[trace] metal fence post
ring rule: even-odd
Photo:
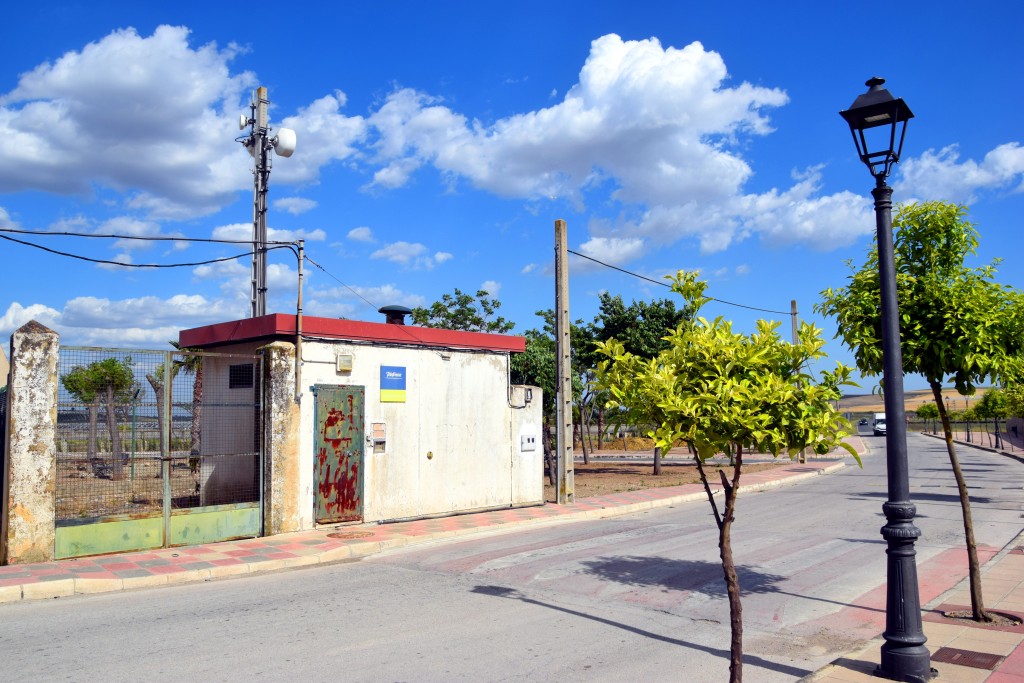
[[[172,367],[173,359],[171,352],[165,352],[163,365],[164,377],[163,405],[159,407],[163,415],[161,442],[161,474],[163,481],[163,547],[169,546],[171,538],[171,520],[172,497],[171,474],[171,457],[172,447],[171,440],[173,433],[171,429],[173,389],[172,385],[173,377]]]

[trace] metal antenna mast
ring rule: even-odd
[[[285,158],[290,157],[295,149],[296,137],[294,131],[282,127],[275,136],[271,139],[268,115],[269,98],[267,88],[261,86],[254,92],[250,105],[250,117],[241,116],[239,122],[240,129],[250,126],[250,134],[238,139],[254,158],[253,231],[253,247],[251,277],[251,304],[250,317],[266,316],[267,268],[267,227],[266,223],[268,182],[272,166],[272,151]]]

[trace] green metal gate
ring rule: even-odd
[[[262,418],[260,356],[75,347],[60,348],[57,430],[56,533],[55,557],[63,558],[204,543],[262,534]]]
[[[361,521],[363,516],[364,416],[365,388],[360,386],[335,386],[317,385],[314,389],[316,400],[316,473],[316,520],[317,524],[350,521]]]

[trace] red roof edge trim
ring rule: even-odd
[[[458,348],[507,352],[524,352],[526,341],[524,337],[389,324],[305,316],[303,320],[303,337],[400,344],[416,346]],[[184,348],[202,348],[251,341],[294,338],[296,331],[296,316],[289,314],[269,314],[264,316],[239,320],[183,330],[179,334],[179,344]]]

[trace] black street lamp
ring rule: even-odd
[[[877,182],[872,192],[875,202],[881,304],[884,402],[886,413],[886,435],[888,499],[882,508],[888,522],[880,531],[887,544],[887,593],[885,641],[881,648],[881,662],[876,674],[897,681],[927,681],[934,676],[923,630],[916,564],[915,542],[922,532],[912,523],[917,510],[910,500],[902,362],[891,215],[892,189],[885,183],[893,164],[899,162],[907,121],[914,116],[904,101],[893,97],[883,86],[884,79],[875,77],[867,81],[868,91],[857,98],[848,110],[839,112],[849,125],[861,159]]]

